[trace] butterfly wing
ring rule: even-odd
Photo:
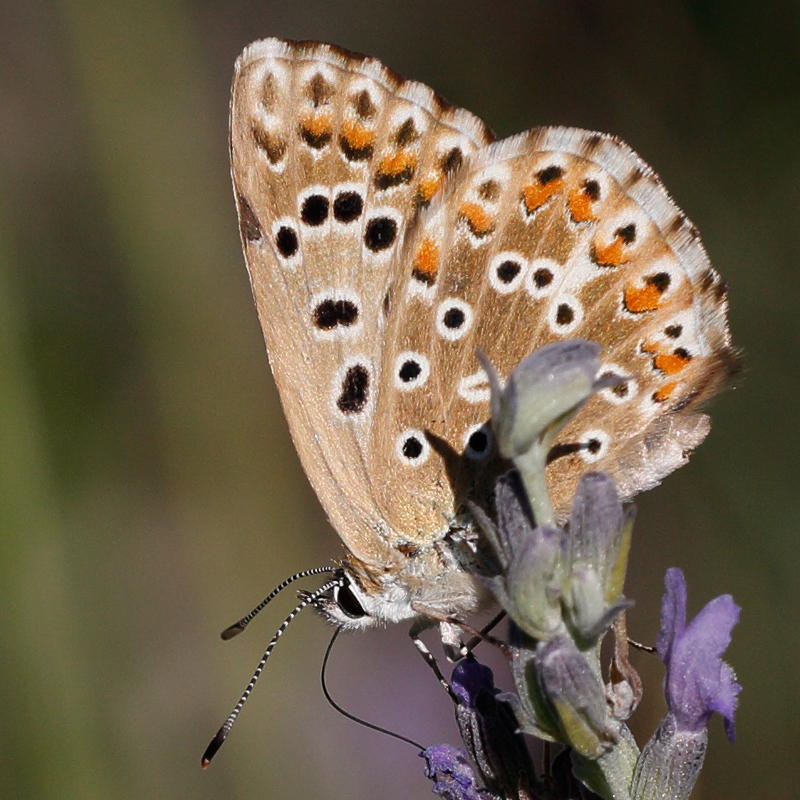
[[[273,370],[300,459],[326,510],[350,551],[369,564],[390,564],[401,546],[427,545],[441,536],[481,479],[486,488],[499,467],[492,457],[487,380],[474,356],[480,346],[504,376],[535,347],[572,335],[601,343],[605,369],[629,380],[594,397],[559,437],[548,472],[556,510],[563,518],[581,473],[591,468],[610,471],[626,498],[653,485],[679,465],[708,432],[708,419],[696,410],[734,368],[727,326],[724,284],[710,266],[695,229],[671,201],[651,169],[624,145],[611,137],[563,128],[537,130],[488,146],[492,134],[470,113],[444,105],[428,87],[401,79],[378,62],[326,45],[269,40],[249,46],[238,61],[231,102],[231,159],[244,250]]]
[[[451,519],[482,478],[487,493],[499,465],[492,459],[488,383],[475,354],[480,347],[504,377],[534,348],[571,336],[596,341],[602,346],[603,370],[629,379],[620,385],[599,392],[564,429],[551,453],[548,480],[558,518],[565,519],[580,475],[587,470],[605,470],[615,478],[625,499],[655,484],[681,464],[709,430],[708,418],[696,410],[732,371],[735,360],[726,323],[725,285],[710,265],[695,228],[676,207],[651,169],[624,144],[610,137],[569,128],[538,129],[486,147],[470,159],[409,235],[395,292],[397,298],[389,328],[371,452],[381,511],[392,529],[413,531],[423,543],[436,520]],[[397,501],[408,484],[424,488],[400,505]]]
[[[396,257],[411,218],[434,197],[445,178],[471,153],[491,141],[491,133],[474,115],[445,105],[427,86],[401,79],[377,61],[329,45],[269,40],[251,44],[238,59],[232,90],[230,139],[232,172],[244,251],[272,369],[296,447],[306,472],[332,522],[351,552],[367,564],[387,564],[397,556],[385,534],[385,519],[375,500],[377,495],[370,451],[373,443],[387,321],[394,306],[393,288],[400,262]]]

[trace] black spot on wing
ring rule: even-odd
[[[322,225],[328,217],[329,207],[329,202],[328,198],[322,195],[310,195],[304,201],[301,210],[301,219],[307,225],[314,227]]]
[[[415,359],[407,359],[401,366],[398,375],[399,379],[404,383],[408,383],[418,378],[422,371],[421,365]]]
[[[549,285],[553,279],[553,275],[552,271],[546,268],[539,268],[534,272],[533,279],[537,287],[541,289]]]
[[[591,201],[597,201],[600,197],[601,192],[599,183],[595,180],[588,179],[584,181],[582,187],[584,192]]]
[[[279,253],[285,258],[290,258],[298,252],[299,245],[297,234],[293,229],[287,226],[283,226],[277,231],[275,242]]]
[[[416,129],[413,118],[408,118],[398,129],[395,133],[394,137],[396,144],[402,147],[405,147],[419,139],[419,134]]]
[[[394,243],[397,233],[397,223],[392,219],[388,217],[377,217],[369,220],[364,236],[364,241],[368,249],[374,252],[378,252],[388,249]]]
[[[441,168],[445,175],[449,176],[458,171],[463,163],[463,153],[459,147],[454,147],[444,155],[440,163]]]
[[[654,288],[662,295],[670,285],[671,281],[671,278],[669,274],[665,272],[661,272],[646,278],[645,283]]]
[[[573,321],[575,316],[574,311],[570,305],[566,303],[560,303],[556,312],[556,323],[559,325],[570,325]]]
[[[376,188],[382,191],[404,184],[410,183],[414,176],[415,172],[415,167],[411,164],[409,164],[396,172],[387,172],[380,170],[375,173],[374,182]]]
[[[373,145],[369,143],[359,147],[353,146],[345,136],[339,136],[339,146],[348,161],[363,161],[368,160],[372,157],[374,150]]]
[[[339,326],[349,327],[357,323],[359,311],[356,304],[348,300],[326,299],[319,303],[313,312],[314,325],[321,330],[329,331]]]
[[[341,393],[337,401],[337,406],[342,413],[347,414],[360,413],[366,407],[369,397],[369,388],[370,378],[368,369],[361,364],[350,367],[347,371],[342,382]]]
[[[276,164],[282,160],[286,153],[287,149],[287,144],[286,140],[272,134],[255,125],[252,128],[253,141],[258,149],[265,153],[271,164]]]
[[[665,333],[668,337],[676,339],[680,337],[683,331],[682,325],[671,325],[665,328]]]
[[[330,141],[332,137],[331,131],[326,129],[316,132],[301,123],[300,128],[300,135],[304,142],[314,149],[323,149]]]
[[[422,455],[423,451],[423,444],[416,435],[409,435],[404,441],[401,448],[403,456],[410,461],[414,461]]]
[[[517,276],[520,272],[522,268],[519,262],[510,259],[502,262],[496,269],[497,278],[504,284],[510,284]]]
[[[466,318],[464,311],[458,307],[452,307],[445,312],[442,318],[444,326],[452,330],[457,330],[464,325]]]
[[[557,165],[551,165],[537,173],[536,177],[542,186],[546,185],[562,177],[564,173],[564,169]]]
[[[492,178],[483,182],[478,188],[478,194],[483,199],[490,202],[496,201],[500,194],[501,188],[500,183]]]
[[[361,216],[363,209],[363,200],[359,193],[352,191],[345,191],[338,194],[334,202],[333,210],[334,218],[338,221],[344,223],[349,223],[357,219]]]
[[[371,99],[368,90],[363,90],[353,98],[353,106],[356,113],[361,119],[369,119],[373,117],[377,110]]]
[[[635,241],[637,232],[635,223],[629,223],[628,225],[622,226],[616,229],[613,237],[621,239],[624,244],[627,245],[631,244]]]
[[[321,73],[316,73],[312,78],[308,86],[310,103],[315,108],[329,104],[334,91],[333,87],[324,77]]]

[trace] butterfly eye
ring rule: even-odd
[[[368,614],[363,608],[350,587],[349,583],[344,583],[334,587],[334,600],[342,612],[350,618],[355,619],[364,617]]]

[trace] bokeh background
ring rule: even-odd
[[[714,431],[686,468],[641,500],[627,593],[638,601],[629,623],[634,637],[654,642],[664,570],[679,565],[687,572],[692,612],[716,594],[731,592],[744,609],[729,656],[744,686],[734,747],[713,722],[708,760],[694,798],[794,797],[800,710],[797,630],[800,539],[795,501],[798,493],[800,118],[800,7],[793,2],[500,0],[401,1],[168,0],[1,0],[0,10],[0,797],[80,800],[142,798],[421,798],[432,796],[414,749],[342,720],[322,699],[317,674],[328,631],[312,613],[300,618],[285,636],[231,738],[207,773],[199,769],[199,755],[234,703],[292,597],[285,597],[241,638],[224,644],[217,635],[287,574],[335,558],[340,548],[299,467],[271,379],[240,249],[227,170],[227,102],[234,59],[247,42],[267,36],[319,39],[371,54],[478,114],[502,136],[538,125],[565,124],[615,133],[644,155],[700,229],[713,262],[730,282],[731,328],[746,360],[737,387],[713,403]],[[329,679],[337,699],[351,710],[429,744],[457,740],[447,701],[400,629],[343,638],[334,652]],[[663,713],[658,659],[637,659],[650,691],[635,721],[642,742]]]

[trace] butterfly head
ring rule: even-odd
[[[411,592],[389,570],[382,581],[378,581],[372,572],[350,555],[337,572],[337,581],[331,589],[312,601],[313,606],[333,625],[348,630],[360,630],[391,622],[396,622],[416,618],[420,613],[412,607]]]
[[[330,622],[338,627],[348,629],[361,629],[373,626],[377,620],[367,611],[368,604],[363,591],[352,577],[343,567],[337,570],[337,582],[325,593],[312,600],[312,605]],[[301,597],[309,593],[300,592]]]

